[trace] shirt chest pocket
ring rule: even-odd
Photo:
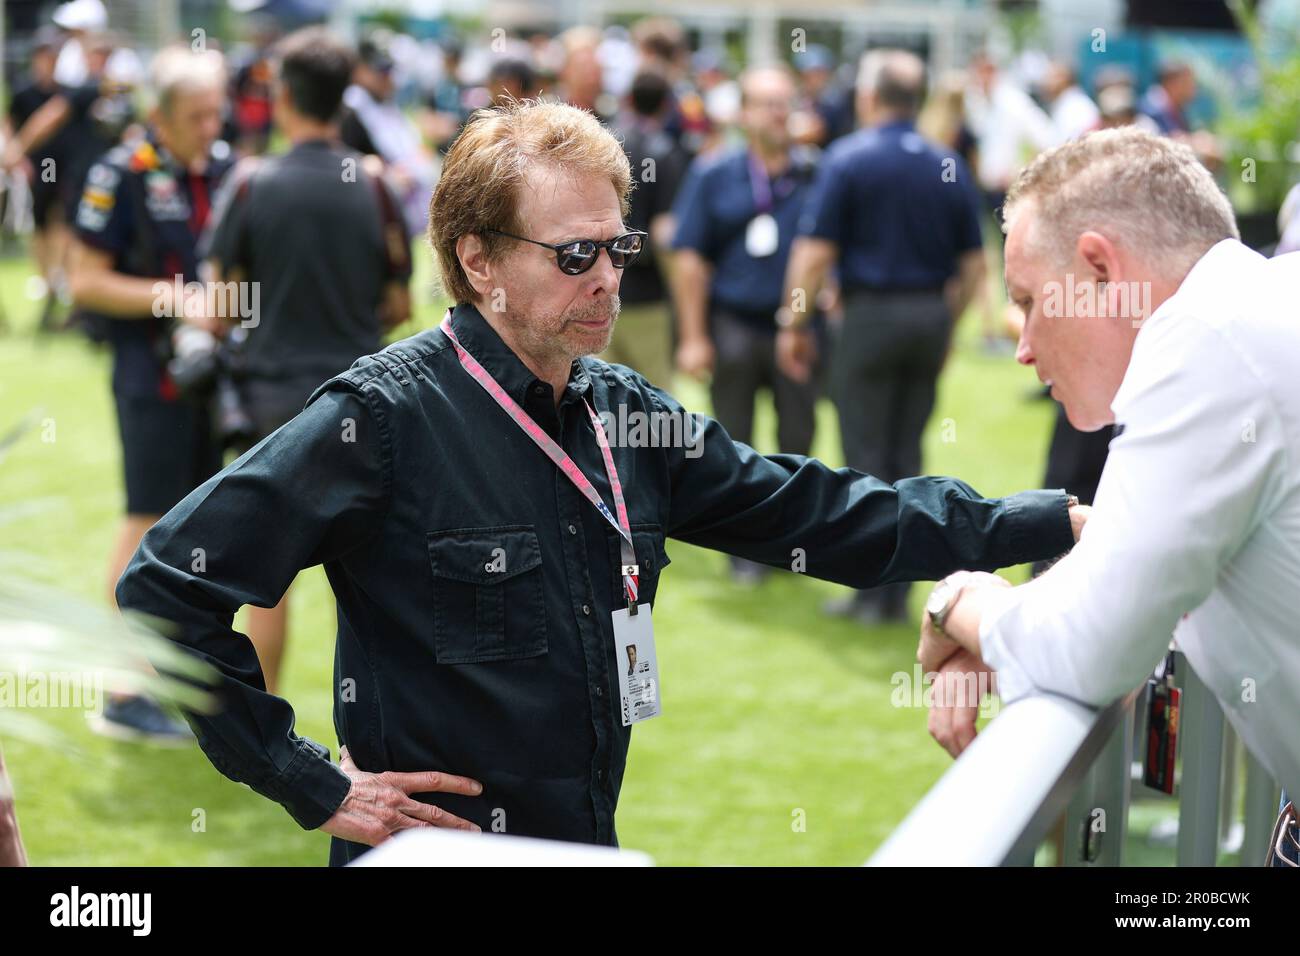
[[[509,526],[493,528],[467,529],[427,533],[427,541],[432,573],[435,654],[438,664],[474,663],[535,657],[548,652],[541,550],[533,526]]]

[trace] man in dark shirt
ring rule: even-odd
[[[777,368],[775,315],[782,302],[784,276],[801,211],[812,185],[817,162],[811,149],[793,146],[788,126],[795,99],[794,79],[786,68],[768,67],[748,70],[740,77],[742,126],[747,140],[744,146],[696,159],[676,202],[677,226],[674,238],[674,293],[679,332],[677,363],[682,372],[700,379],[712,373],[710,388],[714,414],[734,439],[750,444],[758,390],[770,390],[776,411],[778,449],[784,453],[807,455],[812,448],[818,387],[815,381],[796,381]],[[732,573],[739,582],[750,583],[761,578],[766,568],[733,556]]]
[[[258,291],[259,314],[243,327],[240,357],[244,401],[254,424],[254,441],[262,439],[299,412],[318,384],[381,347],[381,332],[402,323],[409,315],[410,249],[396,199],[381,180],[363,169],[363,157],[338,143],[336,120],[352,70],[352,53],[324,28],[308,28],[288,36],[280,46],[274,118],[292,147],[284,156],[243,160],[225,183],[201,254],[212,261],[219,280],[251,283]],[[287,625],[287,597],[274,608],[250,610],[249,633],[258,650],[268,689],[276,690]]]
[[[46,283],[47,292],[40,325],[43,330],[49,328],[57,301],[57,293],[62,284],[67,241],[57,175],[63,137],[53,134],[41,145],[24,150],[20,142],[11,147],[1,162],[8,171],[21,170],[29,185],[32,204],[32,255]],[[19,133],[37,111],[60,91],[54,79],[54,67],[59,48],[58,31],[53,28],[45,28],[37,33],[31,51],[30,83],[15,92],[9,102],[4,141],[13,145]]]
[[[398,104],[394,62],[390,50],[392,33],[380,28],[361,41],[352,83],[344,92],[340,129],[343,143],[363,154],[376,156],[383,161],[386,176],[399,196],[410,237],[422,233],[427,224],[427,197],[436,179],[436,167],[417,126]]]
[[[1161,134],[1172,136],[1189,133],[1190,129],[1185,110],[1194,100],[1197,94],[1197,83],[1194,71],[1189,64],[1181,61],[1172,61],[1161,64],[1158,73],[1157,83],[1151,86],[1140,102],[1139,111],[1155,123]]]
[[[430,207],[430,238],[455,307],[440,327],[392,345],[321,386],[302,413],[187,498],[149,533],[117,588],[121,606],[174,623],[173,639],[218,669],[221,711],[189,715],[202,747],[219,771],[284,805],[299,825],[333,834],[331,862],[343,863],[401,829],[432,824],[615,846],[614,816],[633,723],[659,709],[653,686],[626,674],[627,647],[635,643],[637,675],[656,663],[649,623],[670,537],[783,567],[802,559],[811,575],[855,586],[1019,563],[1070,549],[1078,518],[1063,493],[1040,491],[989,501],[953,478],[912,478],[893,485],[799,456],[761,456],[629,369],[589,357],[606,346],[617,316],[620,269],[640,246],[624,224],[631,171],[621,145],[590,114],[563,104],[531,103],[476,114],[451,150]],[[339,604],[335,717],[343,761],[334,766],[325,747],[295,734],[291,706],[266,692],[253,647],[230,626],[240,605],[273,605],[300,569],[323,562]],[[661,424],[655,440],[622,426],[650,414]],[[201,543],[210,557],[204,571],[193,572],[189,552]]]
[[[6,149],[3,163],[8,168],[25,153],[57,145],[57,179],[60,200],[69,211],[75,210],[80,200],[86,174],[91,165],[121,140],[123,134],[135,118],[132,100],[134,77],[121,67],[109,71],[114,45],[106,36],[87,42],[87,80],[75,86],[60,86],[23,121]]]
[[[859,81],[860,108],[866,128],[837,142],[828,150],[802,219],[786,277],[788,301],[777,319],[784,327],[778,341],[778,355],[788,375],[805,378],[814,349],[808,310],[832,264],[837,265],[845,314],[830,367],[830,392],[840,418],[845,463],[889,482],[921,470],[921,438],[935,401],[937,380],[946,356],[954,322],[966,308],[985,269],[981,245],[979,198],[970,174],[960,158],[927,142],[915,130],[915,119],[925,95],[925,67],[918,57],[908,52],[880,50],[864,55]],[[828,605],[830,611],[851,615],[865,622],[907,619],[906,583]]]
[[[628,98],[628,107],[613,124],[627,152],[636,185],[630,198],[631,208],[625,225],[648,234],[641,256],[624,270],[620,287],[621,312],[608,349],[600,356],[604,361],[631,366],[654,384],[664,388],[671,384],[673,338],[667,284],[661,269],[660,254],[673,230],[672,206],[688,162],[685,152],[666,131],[663,124],[671,93],[669,81],[661,73],[647,70],[635,76]]]
[[[71,276],[73,301],[102,322],[113,353],[112,383],[123,453],[127,512],[109,564],[110,590],[147,529],[195,487],[221,467],[220,451],[212,436],[209,403],[182,395],[167,370],[171,328],[177,318],[207,330],[211,325],[203,294],[187,292],[185,302],[174,302],[164,293],[198,280],[197,241],[210,213],[211,199],[230,163],[217,157],[215,146],[221,120],[225,80],[219,53],[193,53],[186,47],[163,50],[154,61],[157,100],[148,141],[117,146],[90,168],[75,220],[77,240]],[[169,741],[189,733],[140,697],[111,700],[106,706],[100,730]]]

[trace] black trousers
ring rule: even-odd
[[[913,292],[846,292],[844,304],[844,320],[833,349],[830,374],[830,394],[839,414],[843,452],[846,465],[891,483],[921,473],[921,437],[935,403],[937,381],[949,344],[953,323],[941,290]],[[886,613],[900,615],[905,611],[908,584],[896,584],[859,593],[863,603],[879,603]]]
[[[1044,488],[1064,488],[1067,492],[1077,495],[1083,504],[1092,504],[1108,457],[1109,444],[1113,436],[1113,426],[1108,425],[1094,432],[1083,432],[1070,425],[1063,406],[1057,405],[1057,417],[1049,450]]]
[[[807,385],[795,382],[780,372],[775,361],[775,323],[770,330],[722,308],[713,308],[710,315],[710,329],[716,352],[711,394],[715,416],[734,440],[751,445],[756,394],[761,387],[772,391],[778,422],[777,428],[778,448],[781,453],[809,455],[814,435],[815,408],[818,391],[815,375]]]
[[[1109,446],[1114,434],[1114,426],[1108,425],[1094,432],[1083,432],[1070,425],[1063,406],[1057,404],[1057,415],[1049,451],[1044,484],[1045,488],[1064,488],[1068,493],[1075,494],[1083,504],[1091,505],[1096,494],[1103,469],[1107,461]],[[1048,568],[1054,562],[1044,561],[1032,565],[1032,575],[1036,577]]]
[[[772,392],[777,418],[778,449],[782,453],[806,455],[810,453],[814,435],[816,402],[819,390],[816,375],[806,384],[795,382],[780,371],[775,362],[775,322],[770,318],[766,329],[753,318],[743,317],[716,305],[710,311],[710,332],[716,351],[711,393],[715,416],[734,440],[751,445],[756,396],[760,388],[768,388]],[[743,558],[732,556],[729,563],[738,570],[757,566]]]

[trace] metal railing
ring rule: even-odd
[[[1033,865],[1038,848],[1054,835],[1060,865],[1123,865],[1130,802],[1135,789],[1133,755],[1135,704],[1145,696],[1139,690],[1099,711],[1053,695],[1030,696],[1002,709],[869,860],[867,865]],[[1179,653],[1175,669],[1183,689],[1180,729],[1181,772],[1177,780],[1178,814],[1177,865],[1215,866],[1234,806],[1236,744],[1218,703]],[[1247,753],[1241,861],[1246,865],[1263,864],[1269,832],[1278,810],[1279,788],[1260,764]]]

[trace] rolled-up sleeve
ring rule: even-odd
[[[321,389],[303,412],[187,496],[147,533],[115,590],[120,608],[157,618],[170,638],[219,671],[217,713],[185,712],[203,750],[218,771],[279,803],[306,829],[318,827],[331,816],[349,792],[349,778],[330,761],[329,748],[294,733],[295,717],[288,701],[268,693],[252,641],[232,627],[234,614],[243,605],[274,607],[301,569],[338,559],[363,543],[381,524],[389,500],[391,460],[382,412],[369,396],[342,384]]]

